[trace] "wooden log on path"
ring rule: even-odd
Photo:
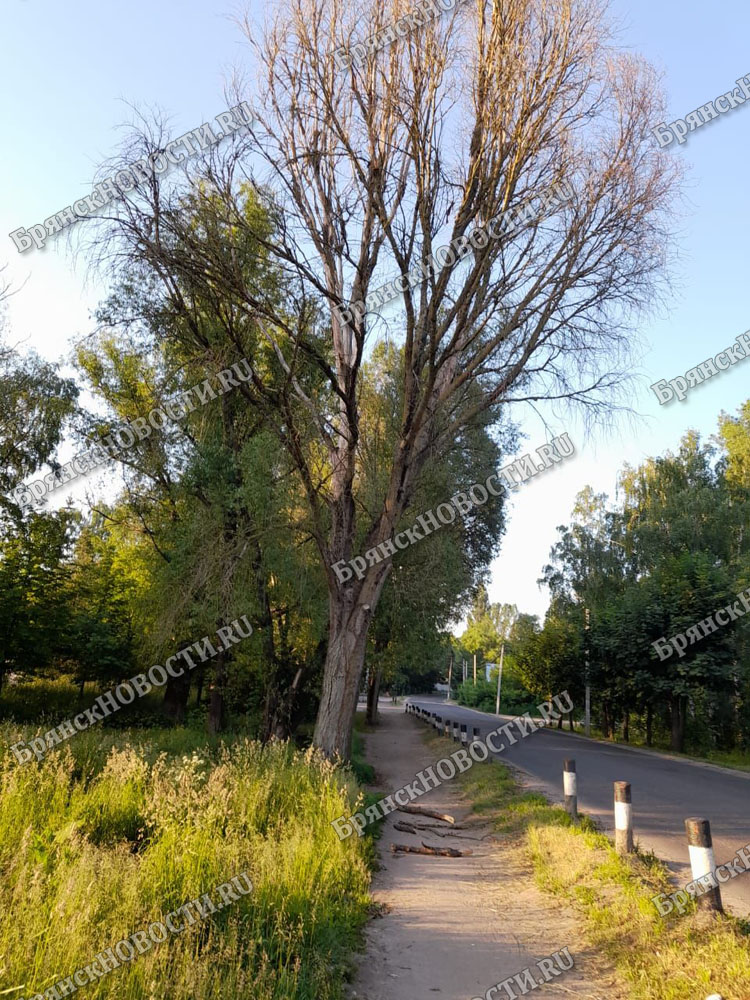
[[[455,824],[455,820],[453,816],[432,810],[425,807],[408,805],[398,806],[398,811],[413,814],[427,816],[432,818],[441,820],[447,823]]]
[[[394,828],[399,831],[417,835],[417,829],[410,824],[402,822],[394,823]]]
[[[399,852],[416,854],[455,857],[463,857],[473,854],[471,850],[460,851],[452,848],[438,847],[434,847],[423,843],[421,847],[417,846],[395,844],[391,843],[391,852],[395,854]]]

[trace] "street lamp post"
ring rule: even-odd
[[[584,607],[584,644],[585,668],[585,735],[590,736],[591,731],[590,708],[589,658],[589,637],[590,615],[588,607]]]
[[[501,654],[499,666],[497,691],[496,702],[496,715],[499,715],[500,697],[504,652],[504,642],[501,647]]]

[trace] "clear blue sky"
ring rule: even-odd
[[[8,307],[12,335],[53,360],[66,352],[70,338],[90,329],[89,312],[100,298],[99,289],[85,285],[83,269],[74,272],[61,243],[19,256],[7,235],[11,230],[39,222],[89,191],[95,166],[116,149],[118,124],[130,118],[126,102],[159,106],[171,116],[176,136],[225,110],[223,88],[233,66],[247,65],[248,47],[230,17],[239,7],[224,0],[133,0],[127,5],[88,0],[5,0],[0,48],[0,99],[4,138],[0,169],[0,260],[19,291]],[[710,435],[722,408],[732,413],[750,394],[750,358],[691,392],[686,401],[659,406],[647,386],[656,379],[674,377],[725,347],[750,326],[747,273],[750,218],[746,181],[750,130],[750,101],[695,133],[671,154],[687,161],[689,203],[681,225],[675,292],[662,312],[643,325],[642,387],[631,403],[644,417],[635,424],[623,421],[617,432],[595,433],[588,440],[574,424],[555,428],[569,431],[581,454],[518,491],[502,552],[493,565],[491,599],[517,603],[522,610],[543,613],[548,597],[535,586],[558,525],[568,520],[575,493],[586,484],[613,495],[617,471],[625,460],[634,463],[675,446],[688,426]],[[620,24],[620,44],[644,55],[663,71],[672,120],[729,90],[738,77],[750,72],[750,7],[736,0],[688,9],[676,0],[616,2],[612,9]],[[531,448],[542,442],[545,433],[539,419],[528,414],[522,421]],[[254,2],[250,13],[260,21],[265,8]]]

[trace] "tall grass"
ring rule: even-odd
[[[254,884],[254,892],[80,990],[90,1000],[250,998],[261,1000],[335,1000],[340,997],[349,955],[369,910],[367,845],[357,837],[341,843],[329,823],[350,810],[357,790],[350,772],[338,770],[312,750],[301,753],[282,743],[266,746],[242,738],[221,746],[188,729],[107,732],[96,730],[84,732],[40,761],[20,766],[8,752],[0,760],[0,906],[5,917],[0,926],[0,996],[28,998],[93,961],[97,953],[246,869]],[[0,745],[7,746],[22,737],[17,727],[0,726]]]

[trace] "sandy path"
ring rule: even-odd
[[[535,997],[625,1000],[626,993],[617,987],[610,971],[582,942],[576,914],[534,886],[531,870],[520,849],[496,844],[492,839],[475,841],[429,836],[430,831],[419,831],[427,843],[473,849],[473,856],[458,859],[390,853],[391,842],[418,844],[418,837],[392,829],[394,822],[408,822],[411,817],[399,811],[387,816],[378,848],[382,867],[373,878],[373,895],[389,911],[367,927],[367,950],[351,988],[351,996],[363,1000],[467,1000],[483,996],[490,987],[530,966],[537,977],[536,962],[567,946],[576,963],[572,969],[529,995]],[[375,767],[377,788],[394,790],[413,779],[419,770],[436,762],[422,740],[423,726],[399,707],[381,706],[379,728],[365,737],[366,758]],[[420,797],[417,803],[454,814],[458,824],[470,811],[455,782],[449,781]],[[488,832],[487,827],[458,832],[480,837]],[[508,996],[504,987],[490,996],[497,1000]]]

